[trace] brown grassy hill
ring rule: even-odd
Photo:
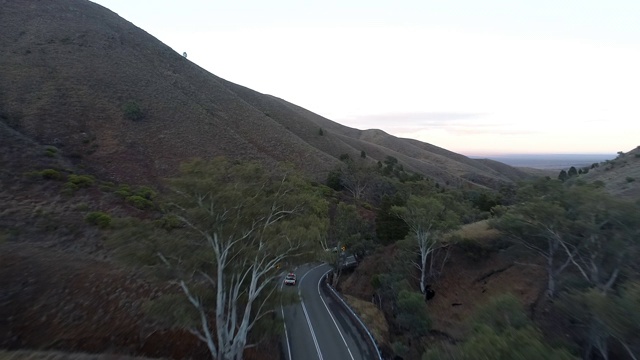
[[[605,184],[605,189],[611,193],[620,197],[632,200],[640,200],[640,145],[636,148],[621,154],[615,159],[604,162],[597,167],[590,170],[587,174],[583,174],[580,178],[590,182],[601,181]]]
[[[192,63],[150,35],[105,8],[85,0],[63,0],[54,2],[27,0],[3,2],[0,17],[3,28],[0,37],[0,120],[39,144],[61,147],[74,161],[97,173],[118,181],[143,183],[170,175],[183,160],[195,157],[212,157],[218,155],[269,162],[290,162],[316,179],[323,179],[327,172],[339,165],[338,156],[344,153],[359,155],[363,149],[373,161],[383,160],[389,155],[396,157],[407,168],[444,183],[490,186],[515,180],[525,175],[513,170],[503,174],[479,162],[419,141],[396,138],[378,130],[363,131],[345,127],[278,98],[261,94],[217,77]],[[129,119],[133,102],[141,110]]]

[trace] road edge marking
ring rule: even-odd
[[[328,307],[321,293],[320,288],[321,283],[327,274],[333,270],[328,270],[328,271],[324,273],[318,282],[318,293],[321,300],[326,309],[329,314],[345,345],[347,349],[352,360],[356,360],[355,359],[347,343],[345,338],[342,333],[332,313]]]
[[[324,360],[312,325],[303,299],[301,293],[301,285],[304,279],[308,273],[324,265],[325,264],[320,264],[310,269],[304,273],[299,282],[298,286],[298,293],[305,317],[310,331],[320,360]]]

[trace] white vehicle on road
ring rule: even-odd
[[[285,278],[284,283],[286,285],[296,286],[296,275],[293,273],[289,273]]]

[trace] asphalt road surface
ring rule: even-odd
[[[362,360],[377,359],[377,354],[373,354],[367,346],[366,340],[361,334],[342,306],[326,293],[320,282],[324,274],[331,270],[331,266],[324,264],[319,265],[306,265],[296,270],[297,280],[296,286],[285,286],[283,291],[293,291],[299,294],[301,301],[295,304],[281,307],[281,311],[285,324],[285,335],[283,339],[283,347],[286,360]]]

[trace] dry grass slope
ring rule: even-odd
[[[192,63],[150,35],[105,8],[85,0],[63,0],[52,2],[27,0],[17,2],[5,1],[0,16],[3,28],[0,38],[0,68],[0,120],[40,144],[63,147],[75,162],[113,180],[134,183],[150,182],[173,174],[180,163],[189,158],[223,155],[233,158],[260,160],[267,163],[289,162],[317,180],[324,180],[327,172],[339,165],[338,157],[345,152],[357,157],[363,149],[373,162],[383,160],[390,155],[400,160],[408,170],[418,172],[439,182],[457,185],[493,187],[519,179],[524,175],[512,169],[508,173],[495,170],[477,161],[418,141],[396,138],[378,130],[363,131],[345,127],[276,97],[265,95],[221,79]],[[140,110],[137,116],[126,116],[125,106],[136,103]]]

